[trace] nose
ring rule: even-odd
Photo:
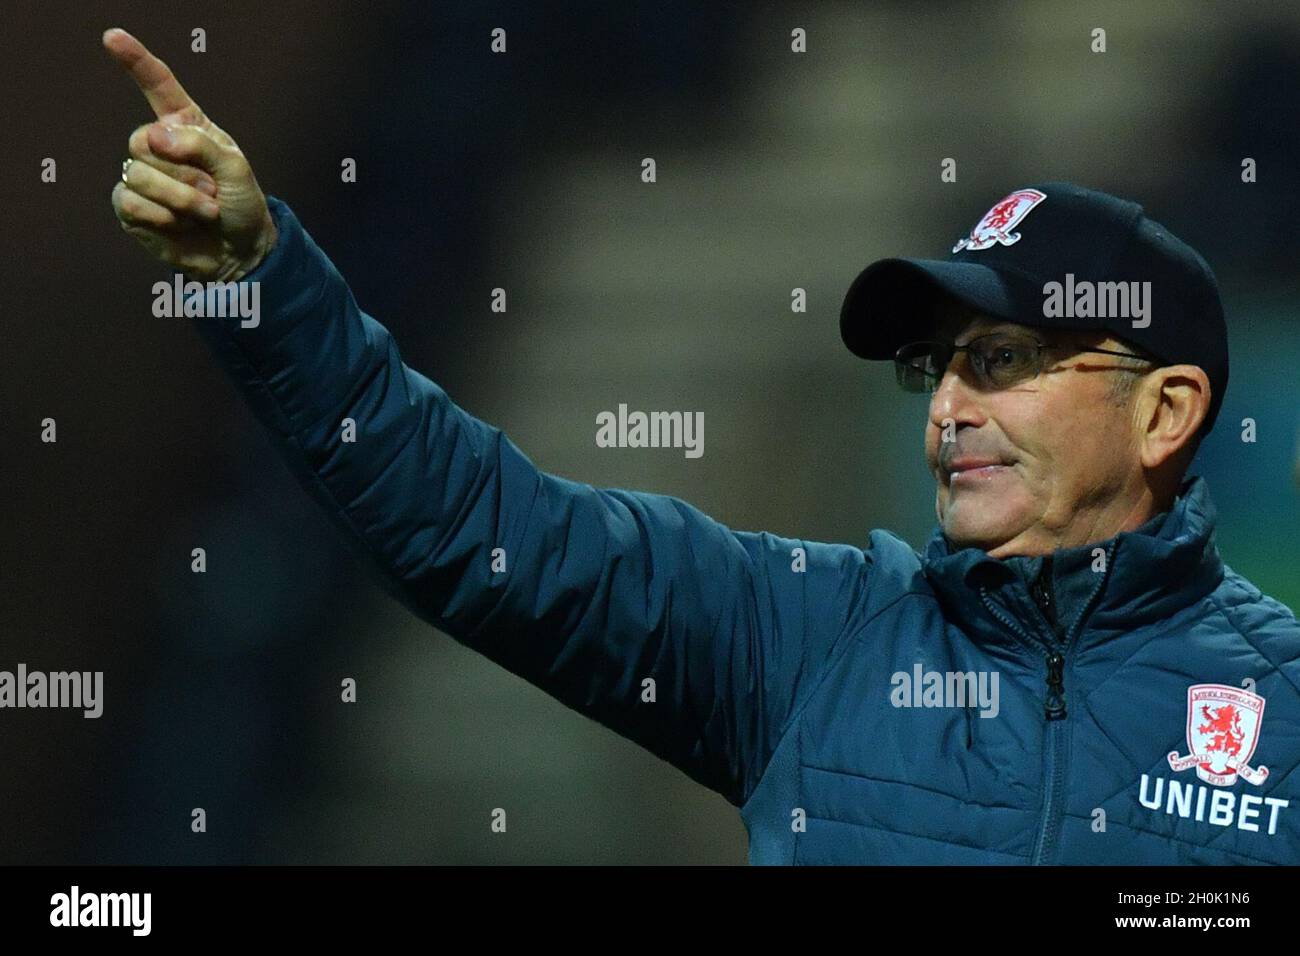
[[[987,417],[981,403],[980,394],[969,379],[970,371],[965,367],[964,356],[960,354],[951,361],[930,400],[929,411],[930,422],[941,430],[950,419],[959,428],[967,425],[978,427],[985,423]]]

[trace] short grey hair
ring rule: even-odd
[[[1121,406],[1127,405],[1140,379],[1141,375],[1155,367],[1152,362],[1141,358],[1129,357],[1115,357],[1114,363],[1117,370],[1114,374],[1106,398],[1109,402]]]

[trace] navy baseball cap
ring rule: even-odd
[[[849,350],[866,359],[892,359],[901,345],[933,337],[931,306],[937,296],[945,293],[979,312],[1029,327],[1106,331],[1167,364],[1192,364],[1204,370],[1211,386],[1211,401],[1202,434],[1214,426],[1227,384],[1229,370],[1226,325],[1217,283],[1211,268],[1195,250],[1146,215],[1139,204],[1070,183],[1046,182],[1015,190],[988,210],[966,237],[958,239],[947,259],[888,258],[870,264],[852,282],[841,309],[841,335]]]

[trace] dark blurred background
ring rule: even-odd
[[[861,544],[872,527],[888,527],[919,547],[933,526],[933,492],[920,455],[925,399],[896,392],[889,367],[859,363],[839,343],[838,310],[846,286],[867,261],[890,254],[943,255],[995,200],[1028,180],[1071,179],[1132,198],[1205,254],[1220,276],[1231,329],[1232,381],[1219,423],[1198,459],[1221,513],[1219,545],[1229,564],[1291,607],[1300,606],[1300,494],[1295,483],[1300,372],[1294,225],[1300,218],[1300,7],[1281,3],[773,3],[596,2],[160,4],[8,1],[3,9],[6,144],[0,358],[0,669],[104,670],[105,715],[88,721],[77,711],[0,710],[0,863],[743,862],[745,830],[725,800],[420,623],[371,583],[291,477],[190,327],[150,316],[151,284],[168,274],[119,230],[108,202],[131,130],[153,116],[99,45],[103,29],[122,25],[168,62],[197,102],[243,146],[267,192],[286,201],[349,280],[360,305],[394,330],[406,362],[443,384],[462,407],[502,427],[543,468],[587,482],[678,494],[730,526]],[[706,454],[595,448],[595,414],[618,407],[704,411]],[[208,833],[190,833],[190,808],[207,809]],[[507,29],[508,54],[488,51],[492,28]],[[358,680],[358,703],[339,703],[342,678]],[[495,286],[508,289],[509,313],[489,311]],[[494,807],[508,810],[507,834],[489,832]],[[790,312],[792,288],[808,290],[807,314]],[[807,29],[809,53],[790,52],[793,28]],[[342,158],[356,158],[359,182],[340,182]],[[207,549],[208,572],[190,573],[193,547]],[[658,162],[657,184],[639,181],[645,156]],[[57,420],[58,444],[39,441],[45,417]],[[957,183],[939,181],[943,158],[957,159]],[[39,181],[44,157],[57,159],[57,183]],[[1089,51],[1094,27],[1106,29],[1107,53]],[[1258,182],[1241,182],[1242,158],[1257,161]],[[207,53],[190,52],[192,29],[206,30]],[[1257,442],[1241,441],[1244,418],[1256,421]]]

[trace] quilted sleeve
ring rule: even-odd
[[[501,431],[462,411],[437,385],[404,364],[390,332],[358,307],[346,283],[284,203],[270,198],[280,241],[259,267],[240,281],[259,284],[260,320],[195,318],[199,333],[278,444],[288,465],[384,587],[418,616],[571,706],[641,744],[738,805],[749,796],[784,729],[862,601],[871,555],[856,548],[733,531],[680,500],[661,495],[596,488],[539,471]],[[343,440],[349,422],[355,439]]]

